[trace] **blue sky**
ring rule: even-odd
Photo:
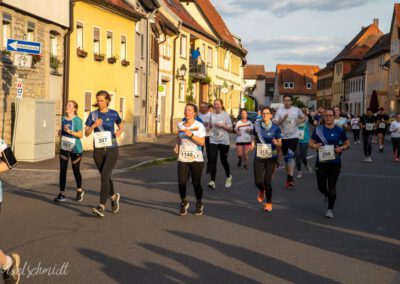
[[[249,64],[264,64],[267,71],[275,71],[276,64],[314,64],[322,67],[344,48],[346,44],[360,31],[362,26],[367,26],[372,23],[374,18],[379,18],[379,28],[385,33],[389,32],[393,10],[393,4],[397,1],[389,0],[211,0],[224,19],[232,33],[242,38],[244,46],[249,52],[247,58]]]

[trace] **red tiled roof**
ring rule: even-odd
[[[317,78],[316,73],[320,70],[319,66],[311,65],[288,65],[278,64],[276,72],[277,72],[279,94],[288,94],[299,95],[304,94],[309,95],[316,94],[317,88]],[[284,82],[294,82],[294,89],[284,89]],[[312,88],[307,90],[306,86],[307,81],[312,83]]]
[[[196,2],[211,26],[215,32],[223,42],[225,42],[245,55],[248,52],[239,45],[234,37],[229,30],[221,16],[216,9],[209,0],[197,0]]]
[[[379,39],[375,44],[368,52],[365,57],[365,59],[369,59],[370,58],[381,54],[390,52],[390,44],[391,37],[390,33],[387,33],[379,38]]]
[[[365,72],[367,68],[367,60],[361,60],[351,71],[351,72],[343,76],[343,79],[349,79],[355,77],[361,76],[361,75],[365,74]]]
[[[275,80],[275,77],[276,73],[274,72],[265,72],[265,79],[266,83],[270,84],[274,84]]]
[[[265,76],[265,72],[264,65],[254,65],[248,64],[244,69],[244,79],[258,79]]]
[[[137,11],[132,5],[127,2],[123,0],[97,0],[96,3],[97,1],[100,5],[103,4],[104,6],[108,6],[112,7],[117,10],[126,15],[132,16],[138,18],[145,18],[145,15]]]

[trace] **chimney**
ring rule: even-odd
[[[379,18],[374,18],[373,23],[375,26],[379,28]]]

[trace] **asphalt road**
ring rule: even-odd
[[[334,220],[323,218],[326,209],[322,196],[317,192],[315,174],[305,173],[301,180],[296,180],[296,190],[288,191],[283,188],[285,173],[281,168],[274,177],[273,213],[264,213],[256,199],[257,191],[253,183],[252,165],[247,172],[237,168],[234,152],[229,153],[233,177],[233,186],[229,190],[223,187],[224,179],[221,166],[217,178],[217,189],[214,193],[206,189],[204,194],[205,212],[204,216],[178,216],[179,198],[177,188],[176,161],[113,175],[116,187],[121,194],[121,211],[115,215],[109,212],[104,219],[94,218],[89,209],[98,203],[99,177],[84,180],[85,198],[81,204],[74,201],[74,183],[68,183],[68,201],[60,206],[53,202],[58,186],[47,182],[29,189],[7,186],[0,221],[0,248],[8,252],[15,251],[20,253],[24,270],[22,283],[306,283],[400,283],[400,164],[393,164],[389,147],[380,155],[374,145],[373,163],[364,163],[360,145],[352,145],[352,149],[344,154],[343,166],[337,189],[338,193]],[[189,185],[190,211],[194,210],[194,193]],[[204,175],[203,184],[205,189],[209,177]],[[38,175],[31,171],[31,179],[39,179]]]

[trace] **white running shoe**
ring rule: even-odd
[[[330,219],[334,218],[333,210],[329,209],[328,209],[325,215],[326,218],[332,218]]]
[[[215,189],[216,187],[216,186],[214,181],[210,181],[207,186],[209,189]]]
[[[364,161],[367,162],[369,162],[369,157],[365,157]]]
[[[302,171],[299,171],[297,175],[297,178],[302,178]]]
[[[307,166],[309,173],[312,173],[313,171],[311,166],[309,165]]]
[[[372,159],[370,155],[368,158],[368,162],[372,162]]]
[[[232,175],[230,175],[230,176],[226,178],[225,185],[226,188],[230,188],[232,184]]]

